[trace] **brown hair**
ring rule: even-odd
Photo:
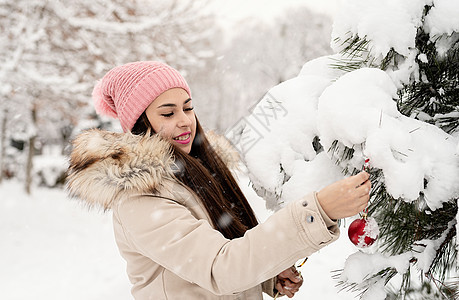
[[[246,230],[252,228],[258,224],[257,220],[253,211],[227,166],[209,143],[199,122],[196,116],[196,134],[189,155],[178,148],[173,147],[173,152],[177,165],[184,166],[176,175],[177,179],[196,193],[202,202],[210,217],[213,226],[227,238],[231,239],[243,236]],[[139,118],[131,131],[133,134],[144,135],[148,132],[155,134],[149,120],[144,112]]]

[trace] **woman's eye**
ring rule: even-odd
[[[161,116],[165,117],[169,118],[167,117],[172,117],[174,114],[174,112],[170,112],[170,113],[161,114]],[[195,108],[193,107],[189,107],[191,108],[184,108],[183,111],[191,111]]]

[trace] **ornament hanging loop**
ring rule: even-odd
[[[368,157],[364,156],[364,162],[362,170],[366,172],[369,172],[370,164],[370,159]],[[361,218],[365,220],[367,219],[368,215],[368,205],[367,207],[363,209],[363,210],[360,214]]]

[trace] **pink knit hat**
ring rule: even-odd
[[[93,91],[92,95],[97,113],[113,117],[119,119],[124,132],[130,131],[140,116],[153,101],[162,93],[172,88],[181,88],[185,90],[191,98],[191,93],[189,87],[184,78],[180,75],[178,71],[163,63],[155,61],[141,61],[130,63],[116,67],[109,71],[102,79],[98,81]]]

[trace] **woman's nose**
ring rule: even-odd
[[[179,127],[190,127],[192,123],[192,121],[188,115],[183,112],[182,112],[180,116],[180,118],[178,124]]]

